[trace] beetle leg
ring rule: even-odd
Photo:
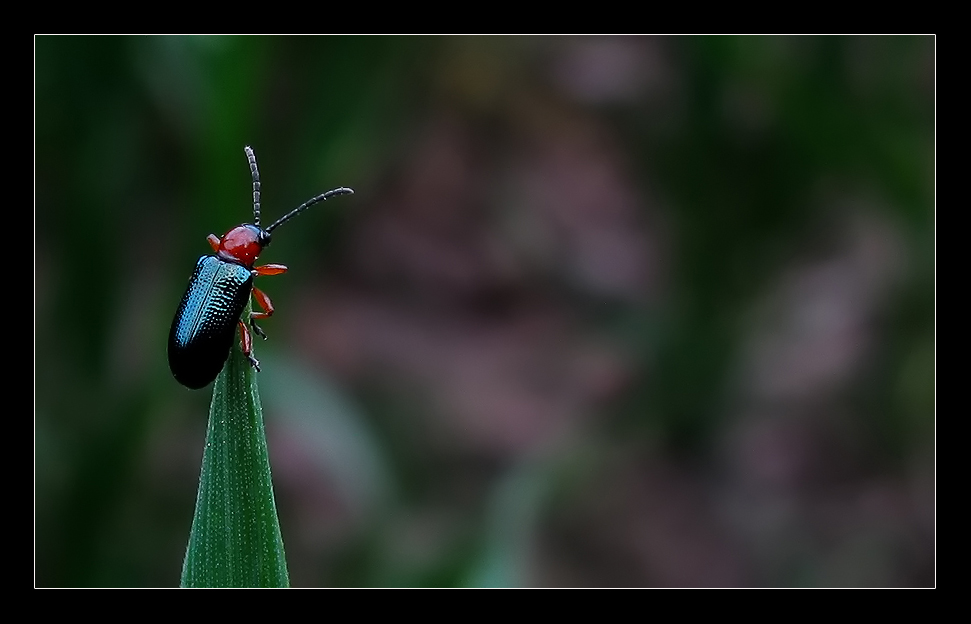
[[[252,288],[253,294],[258,304],[264,311],[251,313],[252,318],[257,319],[268,318],[274,313],[275,309],[271,301],[267,295],[259,289],[255,287]]]
[[[287,271],[289,269],[285,265],[277,264],[268,264],[259,266],[253,268],[253,271],[258,275],[278,275]]]
[[[272,303],[268,296],[258,288],[253,287],[253,295],[263,312],[251,312],[250,319],[250,323],[257,334],[266,340],[266,336],[263,331],[255,322],[256,319],[262,319],[270,317],[274,312],[274,308]]]
[[[253,294],[263,311],[251,313],[250,319],[250,323],[254,331],[264,339],[266,339],[266,335],[263,331],[255,322],[256,319],[260,319],[267,318],[273,314],[274,310],[272,303],[267,295],[254,286],[253,288]],[[285,272],[289,269],[284,265],[276,264],[260,265],[253,268],[254,275],[277,275]]]
[[[252,354],[252,337],[245,323],[241,319],[238,323],[240,329],[240,333],[243,353],[255,369],[260,372],[259,362]]]
[[[207,236],[207,240],[215,252],[219,252],[220,241],[219,237],[213,234]]]

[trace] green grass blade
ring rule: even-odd
[[[224,368],[215,381],[195,512],[181,578],[182,587],[289,587],[289,580],[272,485],[260,399],[256,379],[257,375],[236,343]]]

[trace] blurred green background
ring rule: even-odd
[[[37,37],[35,41],[35,584],[43,586],[177,586],[197,488],[210,391],[188,391],[172,379],[164,356],[167,330],[196,258],[210,252],[205,237],[251,220],[250,178],[242,146],[253,145],[262,175],[265,222],[330,188],[350,185],[357,194],[315,207],[279,230],[261,260],[290,265],[290,273],[258,282],[278,308],[257,347],[272,469],[293,586],[918,586],[935,584],[935,310],[934,305],[935,39],[931,37],[286,37]]]

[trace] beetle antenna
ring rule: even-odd
[[[335,196],[346,195],[355,193],[351,188],[341,187],[326,192],[313,198],[302,204],[292,211],[279,219],[271,225],[265,229],[268,233],[280,225],[289,220],[296,215],[317,203],[324,201]]]
[[[259,173],[255,155],[251,147],[245,146],[244,148],[250,167],[253,184],[253,199],[254,225],[260,227],[260,192],[261,186]]]

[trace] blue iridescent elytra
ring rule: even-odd
[[[213,256],[203,256],[198,261],[173,321],[168,342],[168,354],[171,370],[178,381],[189,388],[196,389],[204,387],[216,377],[224,365],[236,336],[237,324],[250,296],[254,273],[251,269]]]

